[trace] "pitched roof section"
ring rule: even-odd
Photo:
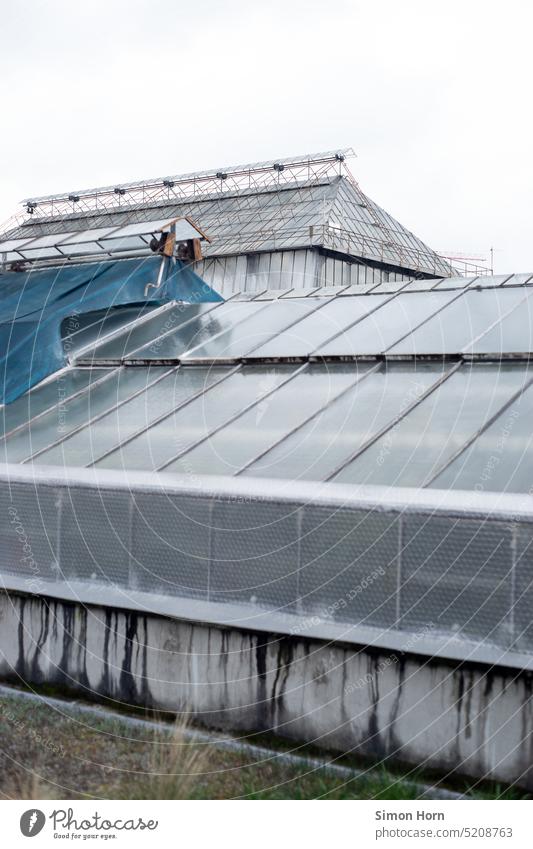
[[[103,206],[98,206],[96,189],[88,200],[78,194],[68,195],[72,202],[58,196],[36,200],[35,213],[9,232],[11,238],[24,238],[99,227],[120,226],[156,216],[163,218],[190,216],[213,241],[204,254],[210,257],[282,249],[321,247],[353,257],[438,276],[448,276],[454,273],[449,263],[363,193],[344,164],[344,154],[325,154],[300,161],[280,160],[273,165],[267,163],[219,172],[210,176],[205,172],[180,178],[185,187],[179,193],[172,180],[163,181],[169,189],[152,189],[150,181],[142,185],[141,201],[133,193],[125,208],[120,206],[120,192],[140,191],[127,187],[99,190],[108,198]],[[195,178],[200,188],[194,188]]]
[[[530,424],[533,406],[532,336],[533,276],[502,276],[492,278],[427,281],[424,293],[419,281],[392,288],[384,283],[366,294],[277,298],[269,301],[230,300],[222,304],[168,304],[136,318],[128,306],[126,325],[118,325],[116,311],[91,317],[68,339],[73,365],[3,409],[4,434],[0,444],[7,462],[179,473],[196,482],[203,474],[340,482],[354,485],[465,488],[493,491],[529,492],[533,448]],[[491,466],[495,442],[508,430],[496,467]],[[57,430],[58,408],[67,412]]]
[[[295,184],[274,190],[250,191],[244,190],[234,194],[148,207],[141,210],[114,211],[64,218],[59,221],[37,221],[25,224],[10,235],[14,238],[31,238],[45,234],[122,225],[143,220],[157,208],[157,214],[163,218],[190,216],[210,236],[211,244],[204,252],[206,256],[217,256],[303,247],[323,247],[354,257],[380,262],[414,271],[446,276],[453,272],[448,262],[441,257],[369,198],[349,179],[339,176],[327,181],[311,184]]]

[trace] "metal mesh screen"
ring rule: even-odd
[[[122,607],[134,605],[177,616],[272,630],[456,657],[474,658],[523,666],[533,662],[532,584],[533,512],[526,497],[395,490],[327,484],[321,486],[271,481],[198,478],[193,483],[183,478],[154,475],[5,467],[0,476],[0,565],[4,588],[72,598],[91,604],[99,591],[102,603]]]

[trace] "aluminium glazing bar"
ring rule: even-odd
[[[159,472],[163,470],[174,462],[180,459],[201,444],[207,441],[217,433],[232,423],[283,387],[304,371],[308,367],[308,363],[304,363],[293,371],[288,377],[283,380],[273,388],[259,395],[242,409],[198,439],[172,457],[163,464],[156,468],[155,471]]]
[[[354,389],[354,388],[368,376],[373,374],[381,368],[381,364],[378,363],[372,366],[347,387],[339,392],[333,397],[323,404],[316,410],[301,422],[285,433],[253,458],[238,469],[234,474],[237,476],[241,474],[275,448],[287,439],[296,433],[328,408]]]
[[[446,371],[417,398],[408,406],[397,415],[388,423],[380,429],[357,449],[353,452],[326,477],[324,481],[333,481],[337,474],[357,458],[380,438],[394,427],[406,416],[436,390],[443,383],[451,377],[462,365],[462,361],[459,361]]]
[[[510,315],[518,309],[522,307],[525,302],[531,297],[531,292],[526,292],[522,300],[502,314],[484,330],[468,343],[461,353],[468,356],[468,348],[471,348],[474,344],[480,340],[492,330],[500,324]]]
[[[145,348],[150,344],[158,343],[163,339],[169,336],[197,319],[197,315],[191,317],[155,337],[152,343],[145,343],[127,352],[122,359],[122,361],[130,360],[137,353]],[[223,301],[213,302],[213,306],[205,310],[206,314],[210,313],[215,309],[234,300],[235,294]],[[174,305],[183,308],[194,305],[188,302],[175,302]],[[154,364],[157,360],[140,360],[139,363],[143,365],[148,364]],[[247,318],[237,321],[234,326],[236,326]],[[216,338],[220,333],[209,338]]]
[[[278,300],[283,297],[288,296],[290,292],[294,291],[295,287],[291,287],[288,289],[270,289],[268,288],[258,293],[250,300],[256,301],[263,300],[267,303]],[[279,292],[278,296],[272,296],[272,298],[263,298],[262,296],[270,291],[271,292]]]
[[[533,377],[532,377],[503,404],[500,409],[491,416],[461,447],[457,449],[455,453],[440,466],[435,473],[427,477],[420,487],[425,488],[431,485],[437,478],[441,474],[477,440],[493,423],[533,385]]]
[[[221,377],[208,386],[203,388],[186,399],[171,410],[159,416],[148,424],[144,425],[125,439],[120,441],[93,460],[86,468],[90,468],[109,456],[111,454],[125,446],[139,436],[173,415],[194,401],[203,396],[212,389],[220,384],[231,376],[243,366],[239,364],[231,369]],[[170,371],[182,367],[178,365],[171,368]]]
[[[106,373],[77,391],[65,398],[61,398],[39,413],[2,435],[1,440],[4,440],[23,429],[28,427],[34,422],[61,405],[86,393],[91,389],[100,385],[109,379],[120,370],[120,366],[115,368],[103,369]],[[46,381],[47,384],[53,381],[49,378],[57,378],[61,373],[65,373],[73,369],[71,365],[50,376]],[[44,385],[45,381],[43,381],[30,390],[28,397]]]
[[[322,303],[317,304],[315,308],[297,318],[287,325],[282,328],[272,332],[272,334],[266,339],[262,340],[243,355],[239,359],[246,361],[248,357],[252,356],[253,352],[272,341],[273,339],[294,327],[310,316],[314,316],[318,311],[326,306],[332,299],[331,297],[327,298],[324,298]]]
[[[384,355],[396,345],[399,344],[407,338],[415,333],[416,331],[443,311],[447,309],[460,298],[464,296],[469,289],[468,286],[458,290],[458,294],[445,304],[444,304],[434,312],[429,315],[423,320],[389,345],[384,351]]]
[[[20,462],[25,463],[30,462],[51,448],[55,447],[68,439],[101,419],[108,414],[113,412],[131,400],[142,394],[161,380],[174,371],[177,371],[178,367],[173,366],[167,369],[161,374],[131,394],[107,408],[98,414],[86,420],[61,437],[35,452],[31,454]],[[122,366],[119,370],[125,370],[125,366]]]
[[[386,299],[368,312],[356,319],[345,327],[333,334],[332,336],[321,342],[319,346],[311,351],[309,355],[309,360],[319,362],[323,360],[321,356],[316,357],[314,352],[324,347],[337,338],[345,333],[353,327],[365,320],[370,316],[396,298],[411,281],[409,280],[402,286],[392,293],[390,297]],[[372,293],[369,293],[369,297],[372,297]],[[379,282],[377,286],[382,285]]]
[[[129,327],[136,327],[157,316],[174,306],[176,302],[173,301],[156,307],[142,315],[135,318],[113,331],[111,331],[107,334],[98,338],[96,342],[88,343],[77,351],[73,363],[79,358],[82,359],[84,353],[94,349],[96,353],[100,346],[121,335],[128,332]],[[77,331],[77,333],[83,332],[84,328]],[[76,334],[72,334],[70,338],[74,338]]]

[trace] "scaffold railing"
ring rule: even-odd
[[[490,268],[399,243],[396,231],[385,226],[375,213],[348,167],[347,160],[355,156],[353,149],[345,148],[339,150],[158,178],[24,199],[22,209],[0,228],[1,234],[8,234],[31,221],[38,223],[100,212],[127,212],[161,204],[211,197],[219,197],[236,192],[257,191],[294,185],[300,188],[341,176],[346,177],[360,196],[380,233],[379,237],[368,236],[325,223],[312,226],[291,226],[290,214],[282,228],[268,225],[231,234],[225,240],[217,239],[206,252],[207,256],[228,255],[257,250],[274,250],[298,247],[318,246],[412,270],[444,276],[484,276],[492,273]]]
[[[258,190],[270,186],[274,187],[300,181],[313,181],[344,174],[346,158],[356,156],[351,147],[340,150],[262,162],[240,166],[225,167],[206,171],[157,178],[90,189],[74,190],[63,193],[39,197],[26,198],[22,202],[26,210],[26,214],[41,218],[68,215],[78,212],[84,213],[114,209],[121,209],[159,202],[179,200],[244,190]]]

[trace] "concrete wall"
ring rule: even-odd
[[[197,720],[211,727],[236,731],[263,730],[336,750],[376,758],[390,758],[438,770],[445,775],[455,771],[472,777],[519,783],[533,791],[532,743],[530,733],[533,712],[531,675],[513,670],[440,660],[378,650],[367,650],[295,636],[283,636],[214,626],[96,606],[88,606],[36,596],[2,592],[0,596],[0,677],[17,682],[48,683],[79,693],[84,698],[109,698],[126,705],[143,705],[174,712],[190,711]]]

